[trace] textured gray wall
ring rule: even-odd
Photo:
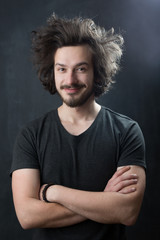
[[[152,239],[156,240],[160,239],[160,220],[159,216],[160,186],[159,176],[160,162],[159,144],[160,128],[159,120],[160,114],[159,94],[160,80],[160,5],[160,0],[125,0],[121,1],[117,0],[83,0],[79,1],[71,0],[13,0],[1,0],[0,5],[0,111],[0,159],[1,163],[0,174],[0,225],[1,239],[7,240],[30,239],[31,230],[27,231],[22,230],[15,215],[11,193],[11,185],[9,175],[13,146],[18,129],[27,122],[58,106],[61,103],[57,96],[50,96],[42,87],[36,75],[31,63],[30,42],[31,31],[42,25],[54,10],[60,16],[74,17],[76,15],[93,18],[95,22],[107,28],[114,27],[116,31],[122,30],[125,40],[125,50],[122,62],[122,70],[116,78],[117,82],[111,91],[100,99],[98,101],[102,104],[111,108],[114,110],[129,116],[139,122],[146,140],[147,155],[147,187],[141,213],[138,221],[135,226],[128,228],[128,239],[141,240]]]

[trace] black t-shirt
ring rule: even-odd
[[[60,121],[57,110],[53,110],[42,117],[30,123],[20,131],[15,144],[11,172],[17,169],[26,168],[35,168],[40,170],[41,180],[41,184],[53,182],[52,183],[81,190],[94,191],[103,191],[108,181],[119,166],[132,165],[138,165],[145,168],[144,145],[144,141],[142,133],[137,123],[129,118],[104,107],[102,107],[95,120],[91,126],[84,132],[78,136],[74,136],[67,132]],[[125,239],[124,226],[120,224],[111,224],[109,225],[97,223],[88,219],[87,221],[68,227],[52,229],[39,229],[35,231],[35,239],[42,240],[52,239],[61,240],[86,240],[90,239],[94,240],[113,239],[111,240],[121,239]]]

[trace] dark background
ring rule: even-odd
[[[40,83],[32,66],[31,60],[30,41],[31,31],[44,24],[54,10],[60,16],[73,17],[76,15],[93,18],[96,23],[103,26],[108,29],[114,27],[116,32],[122,31],[125,41],[125,46],[121,72],[116,77],[116,83],[111,91],[98,100],[102,104],[114,110],[129,116],[137,121],[141,127],[146,141],[147,179],[147,186],[141,212],[136,225],[128,228],[127,232],[129,240],[145,240],[147,239],[160,240],[160,181],[159,176],[160,166],[159,141],[160,127],[159,123],[160,111],[160,106],[159,102],[160,96],[160,20],[160,0],[154,0],[82,0],[78,1],[74,0],[13,0],[1,0],[0,3],[0,161],[1,165],[0,170],[0,232],[2,240],[7,240],[30,239],[31,230],[26,231],[22,230],[17,220],[14,210],[11,192],[11,180],[9,176],[9,171],[12,158],[12,151],[15,138],[20,127],[24,124],[50,110],[59,106],[60,102],[57,96],[52,96],[44,90]]]

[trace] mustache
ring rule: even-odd
[[[62,89],[66,89],[77,88],[81,89],[79,88],[86,88],[86,85],[84,84],[78,84],[74,83],[76,84],[67,85],[63,85],[59,88]]]

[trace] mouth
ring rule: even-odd
[[[79,92],[80,89],[78,88],[64,88],[65,92],[71,94]]]
[[[65,85],[61,86],[60,90],[61,89],[65,91],[65,92],[69,94],[73,94],[78,93],[81,89],[85,87],[85,85],[81,85],[83,84],[79,85],[81,84],[76,84],[69,86],[70,85]]]

